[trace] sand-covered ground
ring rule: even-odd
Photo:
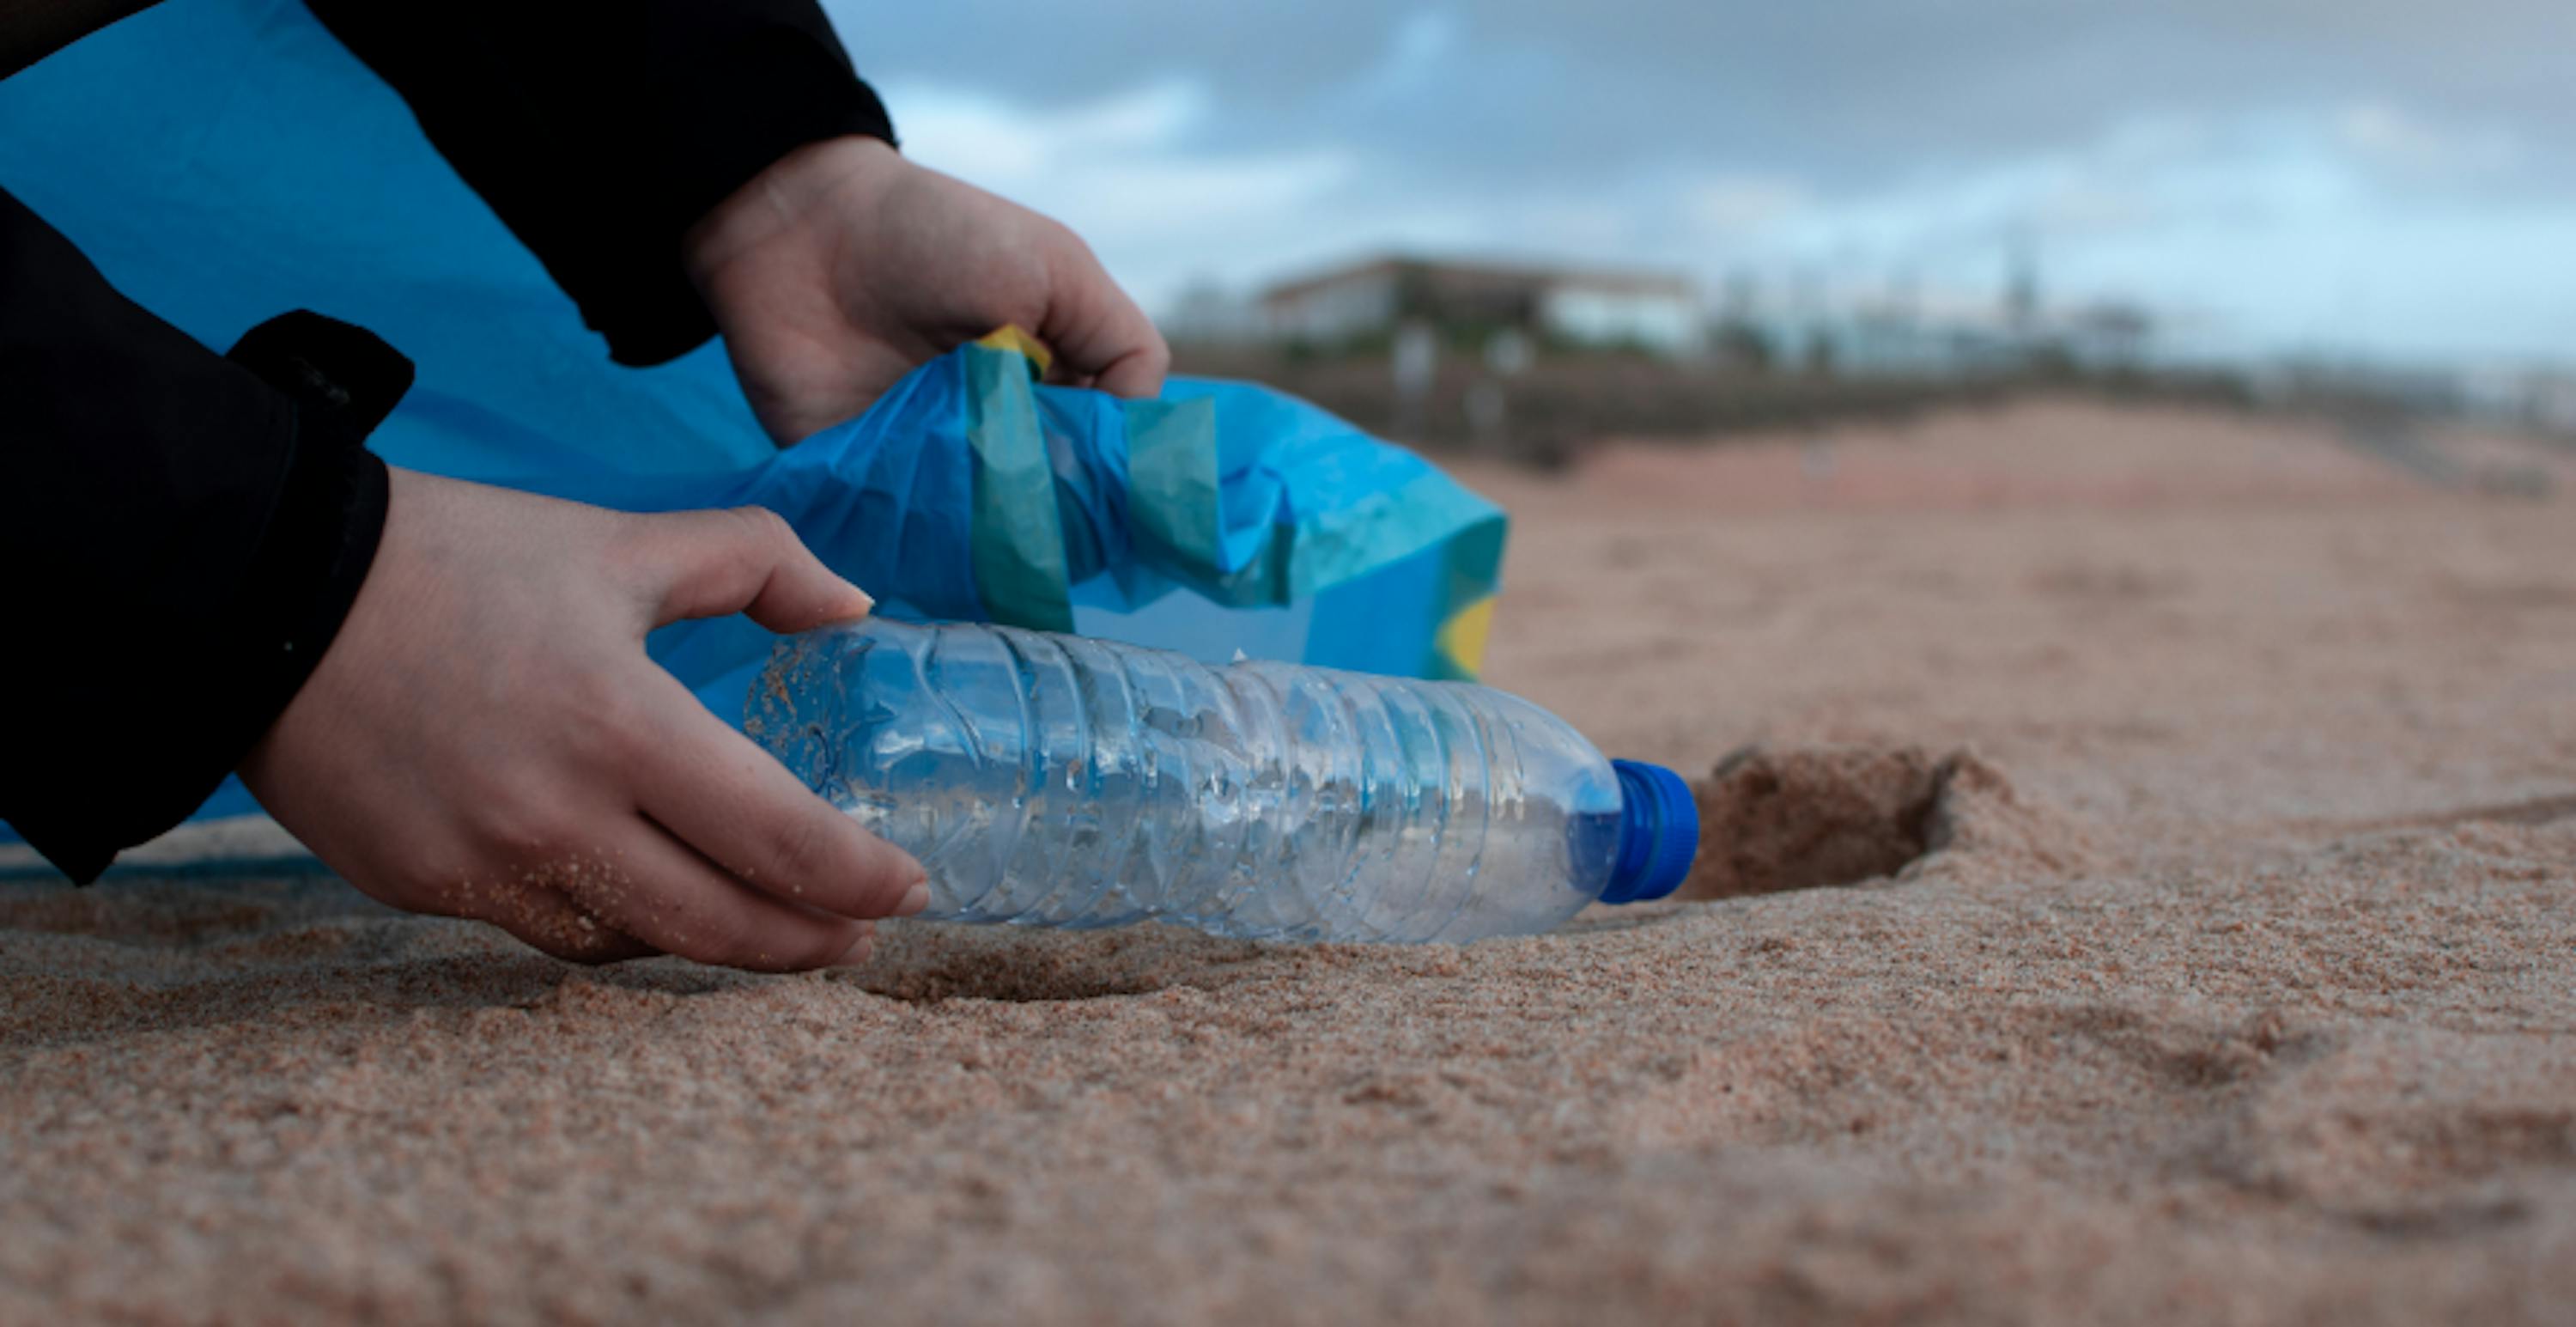
[[[1472,471],[1520,516],[1490,678],[1560,710],[1611,749],[1699,771],[1713,840],[1689,902],[1596,913],[1559,935],[1458,949],[1264,948],[1151,931],[1077,937],[892,927],[868,969],[774,980],[658,962],[596,971],[560,967],[475,926],[392,917],[325,879],[0,886],[0,1321],[380,1319],[1146,1322],[1549,1321],[2567,1321],[2576,1306],[2576,501],[2576,453],[2468,434],[2353,443],[2321,425],[2039,403],[1885,429],[1706,451],[1617,448],[1566,480]]]

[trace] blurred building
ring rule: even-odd
[[[1704,340],[1704,321],[1696,286],[1686,277],[1667,274],[1459,263],[1407,258],[1380,258],[1271,287],[1261,295],[1260,306],[1271,334],[1279,339],[1320,343],[1348,342],[1391,333],[1399,324],[1420,323],[1450,331],[1488,334],[1514,328],[1548,339],[1593,346],[1633,346],[1662,355],[1697,353]]]
[[[2055,365],[2099,373],[2148,367],[2156,350],[2155,321],[2145,309],[2110,301],[2063,310],[2040,309],[2012,302],[1999,306],[1910,295],[1903,299],[1865,301],[1844,309],[1813,308],[1749,321],[1784,365],[1859,377],[1961,378],[2013,373]]]
[[[1260,304],[1209,278],[1202,277],[1189,282],[1159,321],[1160,328],[1171,340],[1216,345],[1233,345],[1265,340],[1269,329]]]
[[[2576,437],[2576,369],[2491,365],[2471,369],[2459,376],[2459,393],[2464,413],[2478,420],[2538,430],[2555,435]]]

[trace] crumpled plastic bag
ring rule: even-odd
[[[1258,385],[1179,378],[1157,400],[1133,401],[1037,382],[1036,364],[1006,336],[959,348],[911,373],[865,414],[743,468],[657,476],[588,469],[515,478],[522,488],[633,511],[756,504],[781,513],[823,560],[879,598],[879,612],[912,618],[980,620],[1135,640],[1221,662],[1239,653],[1394,674],[1465,678],[1475,675],[1503,544],[1505,516],[1414,454],[1377,440],[1317,408]],[[738,721],[744,687],[766,658],[772,637],[745,619],[677,623],[654,634],[651,652],[718,711]]]

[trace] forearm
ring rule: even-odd
[[[545,265],[621,362],[646,365],[675,357],[705,340],[714,328],[683,267],[683,237],[708,211],[779,158],[805,144],[850,134],[893,138],[883,108],[857,75],[814,0],[307,0],[326,26],[404,96],[430,139]]]
[[[7,77],[89,33],[149,7],[158,0],[13,0],[5,7],[0,7],[0,78]]]
[[[4,192],[0,196],[0,496],[0,566],[6,566],[16,635],[0,657],[0,695],[6,695],[9,758],[0,764],[0,815],[74,878],[92,878],[118,850],[177,823],[241,760],[327,648],[367,570],[384,514],[384,470],[357,442],[408,382],[409,366],[365,333],[308,317],[259,328],[228,360],[119,296],[69,242]]]

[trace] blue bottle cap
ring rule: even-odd
[[[1671,894],[1687,876],[1698,849],[1699,825],[1694,795],[1685,780],[1668,768],[1640,762],[1613,760],[1623,796],[1620,846],[1609,885],[1600,897],[1601,902],[1618,904],[1661,899]]]

